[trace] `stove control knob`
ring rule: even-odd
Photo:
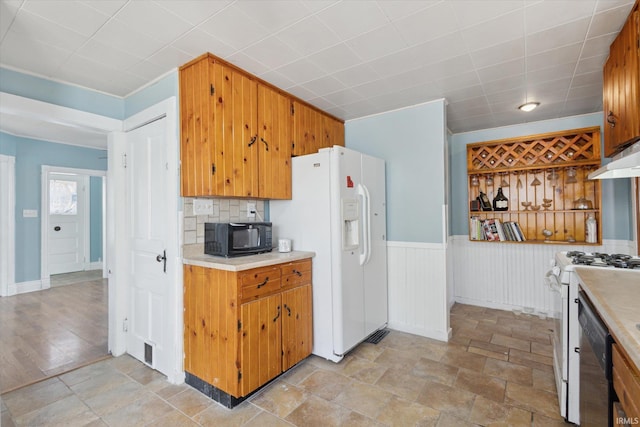
[[[561,271],[559,267],[558,266],[554,266],[552,269],[553,274],[558,277],[560,276]]]

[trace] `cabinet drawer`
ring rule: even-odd
[[[312,264],[310,259],[300,261],[282,265],[281,267],[282,277],[282,288],[290,288],[299,286],[305,284],[311,284],[311,270]]]
[[[281,285],[281,281],[280,268],[276,266],[274,267],[267,267],[254,269],[241,273],[239,277],[239,282],[241,289],[241,297],[243,302],[248,300],[255,299],[263,295],[271,293],[280,289]]]
[[[616,392],[627,417],[640,417],[640,378],[637,372],[621,351],[618,344],[613,344],[612,348],[613,370],[613,384]]]

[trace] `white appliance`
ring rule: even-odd
[[[310,155],[292,158],[292,201],[270,201],[270,218],[273,225],[274,240],[281,238],[291,239],[291,249],[313,251],[317,254],[313,259],[313,323],[314,337],[313,354],[337,362],[350,350],[374,332],[385,327],[388,321],[387,285],[385,161],[343,147],[335,146]]]
[[[590,254],[576,251],[566,252],[556,252],[551,269],[545,277],[545,281],[554,294],[554,311],[562,313],[561,317],[555,321],[553,339],[553,365],[561,415],[568,421],[580,425],[580,327],[578,319],[578,278],[574,271],[576,266],[591,268],[631,268],[640,275],[640,258],[627,255],[613,254]]]

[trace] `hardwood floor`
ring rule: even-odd
[[[86,272],[80,278],[85,281],[73,283],[79,277],[70,275],[60,275],[56,283],[60,286],[65,279],[68,284],[41,291],[0,298],[0,393],[4,393],[108,357],[107,344],[108,331],[107,326],[108,304],[107,279],[100,279],[101,275],[94,272],[90,274],[97,279],[86,281]]]

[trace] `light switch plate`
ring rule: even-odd
[[[37,218],[38,216],[38,211],[35,209],[23,209],[23,217],[26,218]]]
[[[248,202],[247,205],[247,218],[255,218],[256,214],[255,215],[256,209],[256,204],[252,202]]]
[[[194,215],[213,215],[213,199],[193,199],[193,209]]]

